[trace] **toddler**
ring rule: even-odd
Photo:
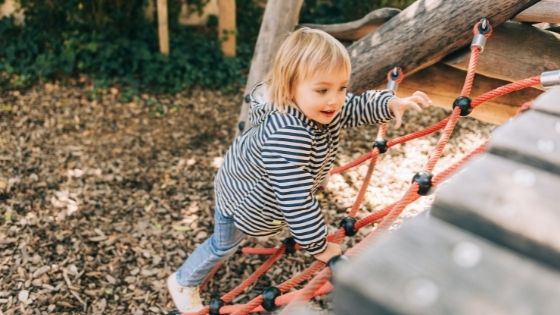
[[[318,202],[314,194],[333,166],[338,148],[340,132],[342,128],[376,124],[395,118],[397,127],[401,124],[403,113],[409,109],[420,110],[432,103],[426,94],[417,91],[410,97],[398,98],[390,91],[367,91],[360,95],[353,95],[346,92],[351,70],[350,59],[344,46],[324,31],[302,28],[290,34],[280,47],[274,60],[272,68],[266,80],[256,86],[250,94],[250,120],[253,125],[235,140],[227,152],[215,179],[215,197],[214,232],[206,241],[199,245],[178,270],[168,278],[167,283],[172,299],[180,312],[194,312],[203,308],[197,286],[216,264],[235,252],[240,242],[247,236],[266,236],[274,234],[287,227],[295,240],[306,252],[323,262],[341,253],[340,245],[327,242],[327,228]]]

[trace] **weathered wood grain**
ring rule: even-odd
[[[428,68],[422,70],[404,79],[399,87],[397,95],[402,96],[407,96],[417,90],[425,91],[433,101],[435,106],[451,109],[453,102],[460,94],[467,73],[439,63]],[[520,106],[527,101],[531,101],[543,92],[532,88],[516,92],[487,102],[473,110],[470,116],[485,122],[497,124],[503,123],[512,117]],[[478,75],[475,78],[472,92],[473,98],[510,82],[507,82]]]
[[[552,88],[548,91],[537,98],[534,103],[533,108],[538,111],[555,115],[560,115],[560,86]]]
[[[263,80],[271,65],[271,61],[274,57],[284,38],[292,31],[299,21],[299,14],[304,0],[294,0],[292,1],[268,1],[265,10],[253,56],[251,63],[250,70],[245,89],[244,95],[247,95],[257,82]],[[249,124],[248,117],[248,104],[243,100],[238,122],[242,124]]]
[[[530,7],[524,10],[515,16],[514,20],[522,22],[537,22],[556,23],[560,23],[560,0],[542,0]]]
[[[355,41],[376,30],[379,26],[398,14],[401,10],[393,8],[384,8],[375,10],[358,20],[344,23],[330,24],[326,25],[320,24],[302,24],[298,27],[308,27],[322,30],[330,34],[334,37],[342,41]]]
[[[495,28],[490,38],[487,42],[485,50],[480,56],[476,70],[477,74],[511,82],[520,80],[535,76],[545,71],[560,69],[560,39],[550,32],[525,24],[507,22]],[[447,57],[441,61],[453,67],[467,71],[471,49],[467,47]]]
[[[489,144],[489,151],[495,154],[543,169],[547,172],[551,172],[560,175],[560,117],[546,114],[535,111],[528,111],[519,117],[498,128],[494,131]]]
[[[519,12],[538,1],[532,0],[510,0],[496,1],[474,0],[465,5],[465,1],[419,0],[385,23],[373,33],[366,36],[353,44],[348,48],[352,59],[353,71],[350,86],[351,92],[360,92],[383,83],[388,70],[395,66],[401,66],[405,73],[411,74],[437,62],[450,53],[469,44],[472,39],[472,26],[483,17],[488,18],[493,26],[497,26],[514,16]]]
[[[560,269],[560,209],[559,205],[560,177],[534,167],[491,154],[487,154],[467,164],[460,173],[438,188],[431,213],[435,216],[516,251]]]
[[[557,314],[560,297],[560,273],[554,271],[456,227],[434,218],[415,218],[393,233],[385,235],[354,260],[345,265],[340,266],[335,275],[335,288],[334,292],[335,314],[344,315],[380,314],[419,315],[427,314],[434,315],[453,314],[457,315],[486,314],[500,315],[523,314]]]

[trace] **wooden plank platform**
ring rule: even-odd
[[[547,171],[560,175],[560,117],[532,110],[525,113],[519,117],[496,129],[492,134],[489,146],[489,152],[526,164],[532,165]],[[560,100],[558,104],[560,108]]]
[[[560,269],[560,177],[531,166],[523,164],[490,154],[486,154],[466,165],[465,169],[439,188],[431,211],[432,215],[505,246],[542,261]]]
[[[560,295],[560,273],[494,244],[489,241],[435,218],[414,218],[393,233],[385,235],[354,260],[340,267],[335,274],[335,288],[334,292],[335,314],[344,315],[379,314],[454,314],[458,315],[487,314],[497,315],[504,314],[558,314]]]
[[[542,94],[535,100],[533,108],[535,110],[555,115],[560,115],[560,87],[554,87],[549,90],[545,93]]]

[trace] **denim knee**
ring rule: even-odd
[[[240,240],[232,240],[232,242],[228,242],[228,243],[218,241],[217,237],[212,237],[211,242],[211,246],[210,248],[213,254],[218,257],[223,258],[229,256],[235,252],[240,242]]]

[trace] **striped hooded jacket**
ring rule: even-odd
[[[287,226],[295,240],[301,247],[313,255],[320,253],[325,250],[327,231],[320,206],[314,194],[333,166],[338,148],[341,128],[380,123],[393,118],[388,108],[388,101],[394,95],[390,91],[368,91],[358,96],[348,93],[342,108],[330,124],[321,126],[310,120],[295,107],[289,107],[287,112],[278,112],[266,98],[266,87],[261,83],[255,87],[250,95],[250,120],[253,126],[247,130],[235,140],[227,152],[215,179],[215,198],[217,210],[227,217],[233,217],[236,227],[246,234],[253,236],[262,236],[274,234]]]

